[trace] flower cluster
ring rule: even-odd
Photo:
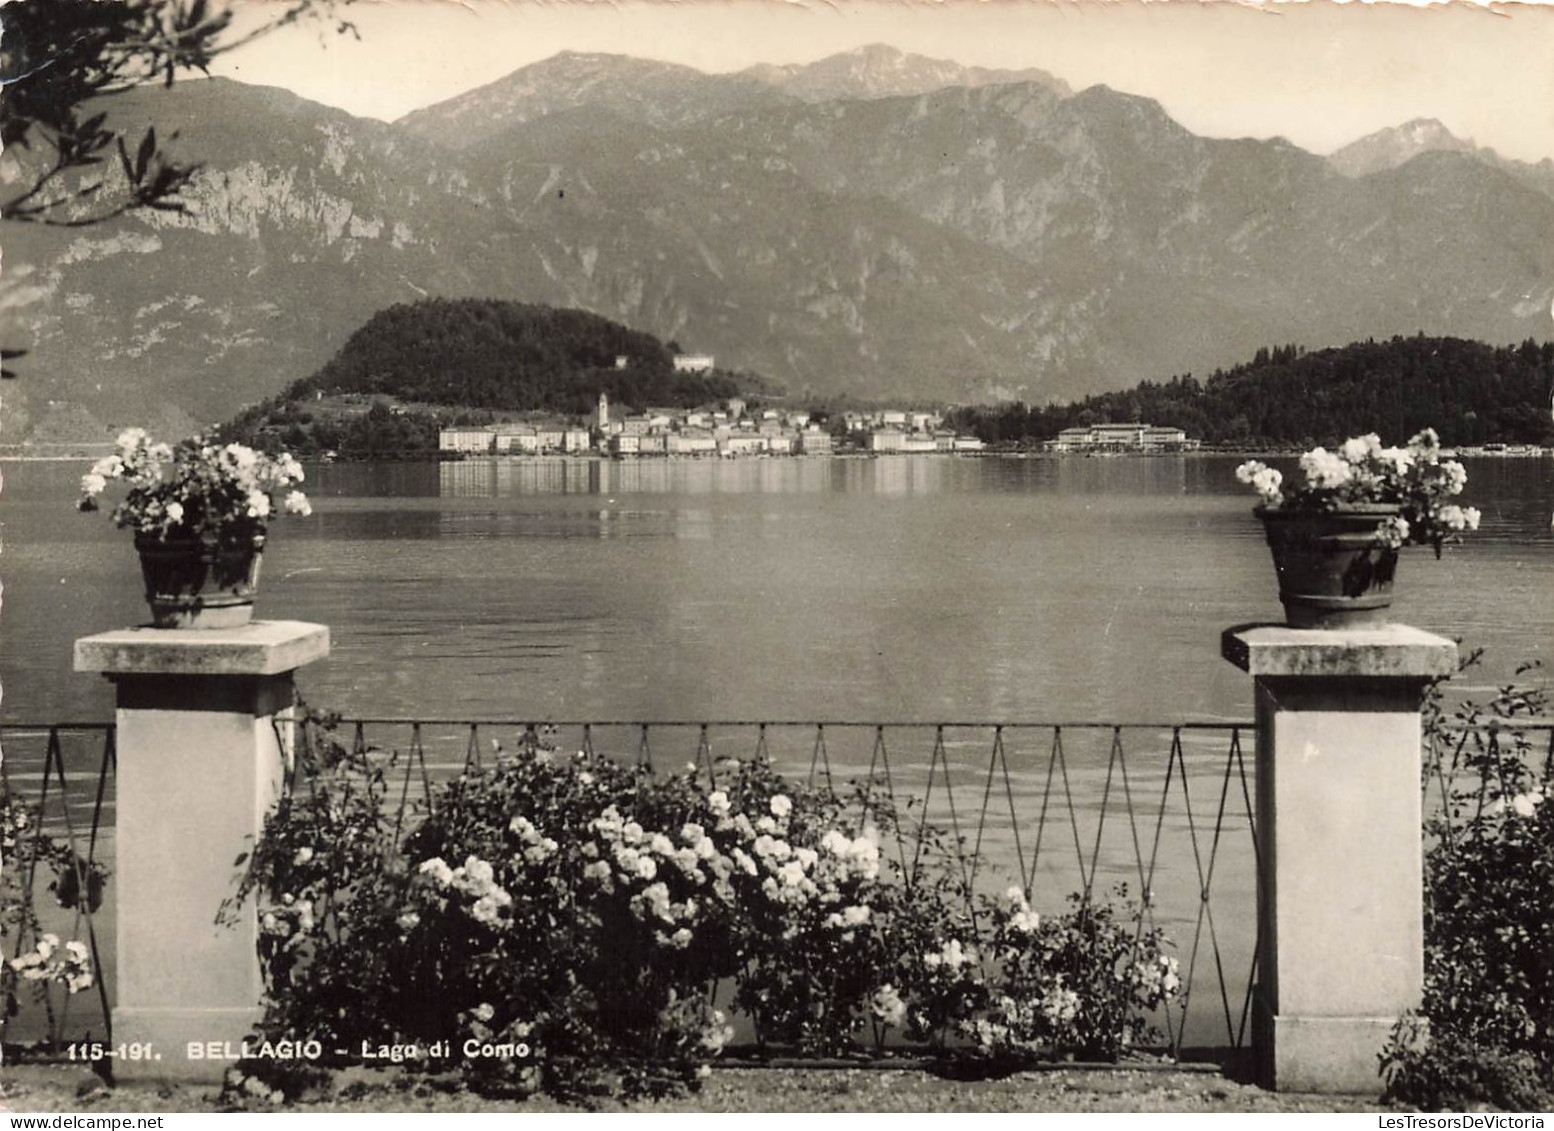
[[[744,1014],[758,1041],[820,1054],[852,1053],[867,1025],[879,1042],[891,1028],[938,1043],[970,1033],[1000,1039],[978,1021],[1020,1029],[1025,1051],[1044,1055],[1087,1046],[1074,1032],[1120,1021],[1087,1005],[1090,986],[1056,955],[1048,925],[1079,937],[1068,916],[1041,919],[1016,888],[979,927],[955,856],[938,854],[930,826],[912,869],[881,852],[882,839],[905,835],[895,809],[862,789],[851,802],[783,780],[765,761],[718,763],[716,789],[694,772],[660,776],[580,753],[570,757],[538,742],[443,785],[403,832],[387,815],[389,792],[380,775],[342,745],[311,788],[285,801],[255,848],[255,888],[296,893],[262,909],[287,945],[269,949],[270,1030],[353,1047],[359,1042],[522,1042],[527,1058],[473,1057],[462,1068],[471,1085],[494,1093],[567,1095],[600,1087],[637,1095],[696,1085],[733,1035],[729,1012]],[[1175,990],[1149,936],[1115,963],[1119,980],[1133,968],[1130,1001],[1157,1005]]]
[[[508,926],[513,902],[511,895],[496,881],[494,868],[490,863],[471,854],[459,868],[453,869],[440,857],[429,858],[420,865],[418,871],[443,898],[457,905],[474,921],[487,927],[499,929]]]
[[[220,445],[196,436],[175,446],[151,441],[144,430],[136,428],[120,433],[115,453],[97,461],[81,481],[80,511],[95,511],[111,480],[127,483],[128,493],[111,514],[117,527],[132,529],[140,536],[157,540],[197,539],[210,544],[237,545],[264,533],[269,519],[278,512],[301,515],[311,514],[311,504],[297,485],[303,481],[304,471],[292,455],[269,456],[239,444]]]
[[[57,935],[47,932],[39,937],[33,949],[9,961],[10,969],[22,980],[35,983],[62,982],[69,993],[74,994],[89,988],[94,984],[93,967],[89,950],[83,943],[72,939],[62,945]]]
[[[1254,459],[1238,466],[1237,479],[1255,489],[1265,507],[1286,512],[1332,511],[1354,504],[1386,504],[1398,507],[1400,512],[1379,522],[1376,536],[1382,544],[1394,548],[1412,544],[1433,545],[1438,555],[1443,545],[1480,526],[1480,511],[1449,501],[1462,493],[1467,480],[1465,468],[1453,459],[1443,459],[1439,439],[1433,428],[1411,437],[1406,447],[1384,447],[1375,433],[1349,439],[1334,452],[1318,446],[1300,457],[1299,465],[1305,480],[1297,489],[1286,491],[1282,473]]]

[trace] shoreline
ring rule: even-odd
[[[685,462],[739,462],[769,460],[862,460],[931,458],[1010,459],[1164,459],[1227,458],[1299,458],[1304,449],[1249,447],[1188,451],[1081,451],[1057,452],[1034,450],[992,450],[956,452],[852,452],[775,454],[757,453],[729,455],[674,453],[627,454],[621,455],[600,452],[564,453],[483,454],[450,458],[435,452],[391,458],[338,459],[326,461],[331,464],[458,463],[484,463]],[[1490,451],[1479,448],[1443,448],[1443,455],[1452,458],[1495,459],[1554,459],[1554,448],[1531,447],[1522,449]],[[0,451],[0,463],[72,463],[96,459],[113,451],[113,444],[93,445],[103,450],[63,455]],[[325,463],[317,455],[298,456],[303,463]]]

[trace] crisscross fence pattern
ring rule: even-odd
[[[382,766],[392,780],[397,834],[435,802],[437,787],[512,751],[545,747],[612,758],[659,772],[694,772],[714,787],[733,759],[766,758],[791,779],[850,798],[859,807],[886,800],[905,816],[886,848],[909,878],[923,865],[927,828],[945,831],[970,889],[995,892],[1020,883],[1039,910],[1059,911],[1069,895],[1105,897],[1120,883],[1141,909],[1140,930],[1161,926],[1175,945],[1188,992],[1161,1020],[1173,1051],[1244,1048],[1249,1039],[1250,987],[1256,978],[1258,853],[1254,820],[1253,729],[1249,723],[627,721],[548,722],[381,718],[332,722],[335,736]],[[5,963],[2,1041],[56,1049],[72,1040],[111,1039],[114,915],[115,744],[110,723],[0,725],[0,939]],[[1421,788],[1425,815],[1446,815],[1435,835],[1455,836],[1513,791],[1495,784],[1522,765],[1533,782],[1554,783],[1554,718],[1471,718],[1427,727]],[[69,994],[61,980],[24,978],[18,968],[48,935],[83,944],[91,955],[92,984]],[[302,725],[299,742],[320,740],[318,721]]]
[[[6,966],[0,973],[0,1038],[7,1044],[57,1048],[73,1040],[111,1040],[110,989],[114,964],[112,940],[115,909],[111,878],[114,856],[115,758],[114,729],[110,724],[68,723],[36,726],[19,724],[0,727],[0,934]],[[75,965],[71,987],[61,966],[70,943],[84,948],[90,963]],[[91,975],[83,985],[82,969]]]
[[[1071,898],[1119,899],[1139,906],[1139,933],[1159,926],[1174,945],[1187,993],[1158,1020],[1171,1048],[1241,1048],[1249,1038],[1250,986],[1255,976],[1257,855],[1252,796],[1250,723],[1067,723],[788,721],[626,721],[422,720],[381,718],[338,721],[333,738],[384,767],[397,808],[395,833],[435,800],[436,786],[519,750],[546,748],[627,762],[655,772],[691,772],[715,789],[732,759],[767,759],[790,780],[824,790],[862,810],[881,802],[903,816],[883,846],[909,884],[920,874],[936,830],[945,835],[968,892],[996,893],[1019,884],[1039,911],[1063,911]]]

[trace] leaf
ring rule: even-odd
[[[249,853],[245,851],[236,858],[233,867],[241,867],[249,858]]]
[[[143,179],[151,158],[156,153],[155,127],[150,127],[141,142],[136,159],[136,183]]]

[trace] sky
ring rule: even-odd
[[[391,120],[565,50],[608,52],[682,63],[710,72],[737,70],[757,62],[802,63],[873,42],[983,67],[1042,67],[1080,89],[1098,83],[1155,98],[1185,127],[1210,137],[1280,136],[1323,154],[1378,129],[1421,117],[1439,119],[1455,133],[1524,161],[1554,157],[1554,4],[1496,5],[1461,2],[1427,8],[1396,3],[1268,2],[1261,5],[1177,0],[623,0],[357,0],[341,13],[355,24],[360,38],[309,26],[276,32],[222,59],[213,73],[288,89],[359,115]],[[246,27],[279,10],[282,0],[234,0]]]

